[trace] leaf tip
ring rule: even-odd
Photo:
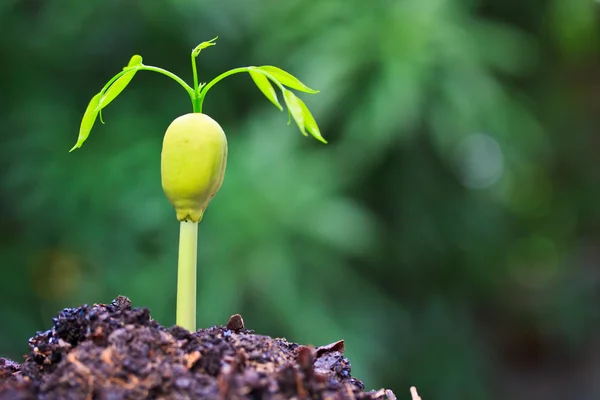
[[[135,54],[130,59],[128,66],[132,66],[141,65],[143,61],[143,59],[141,55]]]
[[[218,37],[217,35],[216,37],[208,41],[203,42],[196,46],[192,51],[192,53],[193,57],[197,57],[201,51],[202,50],[211,46],[215,46],[216,45],[215,41],[219,38]]]

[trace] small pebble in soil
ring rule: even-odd
[[[257,334],[245,328],[243,318],[238,314],[232,315],[226,326],[216,326],[191,332],[179,327],[165,328],[152,319],[147,308],[133,308],[128,297],[120,296],[108,304],[96,304],[64,309],[53,320],[52,328],[29,339],[29,351],[22,365],[0,357],[0,400],[122,400],[155,399],[159,400],[210,399],[382,399],[396,400],[391,390],[365,391],[361,381],[351,376],[350,362],[344,356],[344,342],[340,341],[315,348]]]

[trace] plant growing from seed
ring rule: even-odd
[[[239,73],[248,73],[258,88],[279,110],[283,111],[274,86],[280,90],[289,115],[288,124],[293,119],[304,136],[310,134],[321,142],[326,143],[313,116],[303,101],[289,89],[311,94],[318,93],[284,70],[273,66],[252,66],[236,68],[223,73],[207,83],[199,83],[197,72],[196,59],[202,50],[214,45],[217,38],[198,44],[191,52],[193,88],[172,72],[158,67],[143,64],[141,55],[134,55],[126,66],[105,85],[100,92],[93,96],[82,118],[77,142],[70,151],[80,148],[88,137],[97,118],[103,123],[102,111],[126,88],[138,71],[150,71],[162,74],[174,80],[186,90],[192,102],[192,112],[176,118],[168,127],[164,136],[161,157],[161,180],[163,191],[175,210],[176,216],[180,223],[178,261],[176,324],[191,331],[196,330],[196,282],[198,226],[210,201],[221,187],[226,167],[227,155],[227,138],[221,126],[209,116],[202,113],[203,102],[209,90],[220,81],[229,76]]]

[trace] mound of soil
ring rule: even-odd
[[[396,400],[394,394],[387,390],[365,392],[362,382],[351,376],[350,362],[343,356],[344,341],[315,348],[257,334],[245,328],[241,316],[233,315],[226,326],[215,326],[192,333],[179,327],[165,328],[152,319],[147,308],[132,308],[129,298],[120,296],[110,304],[98,304],[62,310],[54,320],[53,328],[29,339],[29,353],[22,364],[0,358],[0,400],[53,399],[69,400],[202,399],[386,399]]]

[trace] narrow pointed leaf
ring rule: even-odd
[[[283,111],[283,108],[279,102],[277,95],[273,87],[269,81],[264,74],[255,70],[250,69],[249,73],[253,80],[256,85],[267,98],[281,111]]]
[[[257,68],[266,72],[275,79],[283,85],[293,89],[312,94],[318,93],[320,91],[309,88],[305,85],[299,80],[295,77],[289,73],[277,67],[273,66],[261,66]]]
[[[101,97],[101,93],[98,93],[91,99],[83,116],[80,126],[79,134],[77,142],[74,146],[70,151],[71,152],[76,149],[81,147],[89,135],[92,128],[98,115],[97,106],[99,102]]]
[[[298,126],[301,132],[304,136],[308,136],[305,129],[304,120],[304,116],[302,108],[296,95],[292,92],[288,90],[284,89],[283,93],[285,102],[289,112],[294,120]]]
[[[142,57],[138,55],[134,55],[130,60],[129,65],[123,69],[128,71],[118,78],[115,82],[111,84],[102,97],[99,102],[97,106],[98,111],[104,108],[116,98],[127,86],[131,81],[135,75],[137,71],[137,66],[141,65],[142,61]]]
[[[314,137],[318,140],[326,144],[327,142],[322,136],[320,132],[319,128],[313,116],[309,110],[306,105],[301,99],[297,98],[297,102],[302,110],[303,116],[304,125],[307,131]]]

